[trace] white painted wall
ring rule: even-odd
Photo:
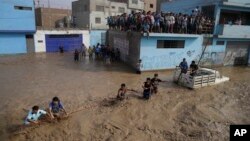
[[[133,4],[132,1],[133,0],[129,0],[128,3],[128,8],[133,9],[140,10],[144,10],[144,2],[140,0],[138,0],[138,3],[137,4]]]
[[[54,34],[59,34],[57,35],[64,34],[82,34],[83,40],[83,44],[85,44],[87,48],[88,47],[90,46],[90,34],[88,30],[37,30],[34,36],[35,48],[35,52],[46,52],[46,44],[45,35]]]
[[[109,17],[109,13],[101,12],[97,11],[93,11],[92,13],[91,11],[90,18],[90,29],[108,29],[107,20],[108,15]],[[101,18],[101,23],[95,23],[95,19],[97,18]]]

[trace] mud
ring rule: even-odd
[[[215,86],[195,90],[191,90],[177,86],[172,83],[172,71],[164,71],[158,72],[161,79],[168,81],[159,85],[159,94],[153,96],[148,102],[141,99],[142,83],[148,77],[152,77],[155,72],[146,72],[141,75],[134,74],[134,70],[122,63],[117,63],[107,66],[101,61],[91,60],[87,59],[78,63],[73,62],[73,58],[71,54],[37,54],[33,55],[1,56],[0,59],[0,140],[21,141],[42,141],[40,140],[53,141],[61,140],[70,141],[178,141],[217,141],[229,140],[229,124],[250,124],[250,85],[250,67],[231,67],[217,68],[222,74],[231,77],[230,82]],[[43,108],[47,107],[50,100],[53,96],[57,96],[61,98],[68,111],[72,113],[69,119],[54,123],[50,123],[28,130],[21,134],[15,135],[12,133],[22,122],[27,113],[22,109],[28,109],[34,105],[38,105]],[[113,99],[116,95],[118,89],[121,83],[126,83],[128,87],[139,91],[138,93],[132,92],[128,93],[129,97],[126,101],[118,102]]]

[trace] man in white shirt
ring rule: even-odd
[[[136,69],[137,69],[136,73],[139,74],[141,74],[141,70],[143,69],[143,64],[141,58],[136,65]]]
[[[165,16],[165,21],[167,29],[167,33],[170,33],[170,13],[167,13]]]
[[[38,124],[40,119],[44,116],[46,116],[46,115],[50,117],[50,116],[46,111],[39,109],[39,106],[34,106],[33,105],[32,110],[29,111],[28,115],[25,120],[25,125],[36,124]]]
[[[173,33],[173,30],[175,22],[175,18],[173,13],[171,13],[170,16],[170,33]]]

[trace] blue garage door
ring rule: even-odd
[[[82,35],[80,34],[71,34],[69,35],[45,35],[46,37],[46,52],[59,52],[59,47],[62,46],[63,46],[65,52],[74,51],[76,49],[80,49],[82,44]]]

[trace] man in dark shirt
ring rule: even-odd
[[[188,70],[188,65],[185,58],[184,58],[182,62],[181,62],[179,66],[181,69],[181,73],[182,73],[186,74]]]
[[[152,88],[151,93],[152,91],[152,95],[153,93],[156,94],[158,93],[158,88],[159,82],[165,82],[163,81],[162,80],[158,78],[158,74],[154,74],[154,78],[151,79]]]
[[[141,87],[144,89],[143,94],[143,98],[147,100],[150,98],[151,94],[151,88],[152,84],[151,83],[151,79],[149,78],[148,77],[145,83],[144,81],[144,85]]]
[[[196,61],[192,61],[192,62],[190,66],[190,74],[191,76],[195,76],[197,74],[198,66],[195,62]]]
[[[77,49],[75,49],[74,56],[74,58],[75,62],[79,61],[79,53]]]

